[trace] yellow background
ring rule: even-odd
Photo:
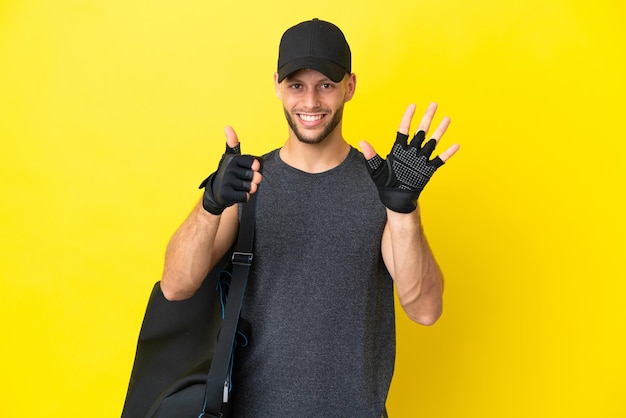
[[[286,27],[315,16],[338,23],[351,43],[358,82],[356,98],[346,106],[345,133],[353,145],[365,138],[386,154],[405,106],[414,101],[421,110],[433,99],[454,120],[443,144],[461,143],[461,152],[440,170],[421,199],[427,233],[446,276],[445,313],[433,328],[420,327],[399,316],[397,369],[387,407],[393,417],[455,418],[522,417],[626,417],[626,352],[624,183],[625,5],[619,0],[474,0],[343,2],[244,1],[8,0],[0,2],[0,269],[1,361],[0,416],[112,417],[120,414],[132,364],[136,340],[151,285],[160,278],[165,243],[200,195],[196,185],[214,169],[224,145],[223,125],[234,125],[245,152],[258,154],[281,145],[286,136],[286,125],[272,83],[278,40]]]

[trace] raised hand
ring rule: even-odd
[[[215,215],[219,215],[228,207],[236,203],[245,202],[249,199],[249,194],[256,192],[258,185],[261,181],[260,164],[252,155],[241,155],[240,144],[236,134],[231,127],[225,127],[225,133],[227,138],[225,151],[218,165],[217,171],[212,174],[201,183],[200,188],[205,188],[202,203],[205,210]]]
[[[411,141],[407,144],[411,121],[415,112],[415,105],[410,105],[404,113],[392,150],[387,156],[386,160],[381,158],[367,142],[361,141],[360,145],[366,159],[369,172],[378,189],[381,200],[386,207],[396,212],[409,213],[415,210],[417,206],[417,199],[435,171],[460,148],[456,143],[440,155],[432,159],[430,158],[437,144],[447,129],[450,123],[450,119],[445,117],[434,132],[430,140],[424,144],[425,138],[437,108],[437,103],[430,104],[421,121],[417,131]]]

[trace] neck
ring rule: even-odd
[[[290,134],[288,139],[284,146],[280,149],[280,158],[284,163],[302,171],[314,174],[324,172],[334,168],[341,164],[345,159],[350,151],[350,147],[341,134],[340,130],[335,131],[321,142],[316,144],[307,144],[300,141],[290,129]]]

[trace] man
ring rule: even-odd
[[[364,141],[360,142],[362,153],[351,147],[342,136],[343,105],[354,97],[357,77],[351,72],[351,51],[342,31],[332,24],[314,18],[288,29],[281,39],[275,87],[289,125],[289,135],[283,147],[264,155],[262,174],[259,160],[240,154],[239,139],[231,127],[225,129],[227,149],[215,173],[203,183],[205,195],[168,243],[161,289],[168,300],[181,300],[193,295],[210,269],[234,243],[238,228],[238,204],[258,191],[254,261],[241,314],[252,326],[252,346],[237,352],[233,381],[233,414],[238,417],[382,417],[393,370],[395,350],[393,291],[394,282],[403,308],[411,319],[423,325],[432,325],[442,313],[442,276],[422,230],[417,198],[435,170],[457,151],[457,144],[431,160],[431,153],[451,121],[445,117],[426,144],[422,144],[436,110],[436,103],[429,106],[412,141],[406,144],[415,106],[411,104],[402,118],[397,139],[385,161]]]

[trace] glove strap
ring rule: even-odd
[[[378,187],[379,196],[383,204],[392,211],[400,213],[410,213],[417,209],[417,201],[421,191],[419,190],[410,190],[385,187]]]

